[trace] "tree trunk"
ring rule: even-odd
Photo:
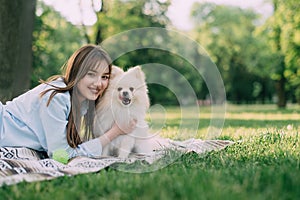
[[[278,69],[278,74],[280,77],[280,79],[276,80],[275,83],[275,87],[277,95],[277,104],[278,108],[286,108],[287,101],[286,96],[286,78],[284,77],[285,65],[284,59],[284,55],[280,56],[278,63],[279,64]],[[278,51],[279,50],[281,50],[281,46],[279,41],[277,44]]]
[[[36,0],[0,0],[0,72],[0,100],[4,102],[22,93],[29,88],[32,64],[32,35],[34,23]]]
[[[285,82],[284,78],[279,79],[281,80],[276,81],[275,85],[277,93],[278,101],[277,99],[277,104],[278,108],[285,108],[286,106],[286,97],[285,86]]]
[[[281,44],[282,36],[282,27],[277,23],[274,30],[275,31],[275,35],[274,40],[276,45],[276,49],[278,52],[280,57],[279,64],[278,74],[280,75],[280,79],[276,81],[275,86],[277,94],[278,99],[277,106],[280,108],[286,108],[286,93],[285,88],[286,80],[284,76],[285,66],[286,68],[285,64],[284,53],[282,53],[282,48]],[[273,0],[274,13],[276,13],[278,9],[279,4],[279,0]]]
[[[103,22],[99,21],[99,17],[98,14],[103,13],[107,13],[107,2],[103,2],[105,1],[103,0],[101,2],[101,8],[98,12],[97,14],[96,12],[97,18],[97,27],[95,39],[95,44],[101,44],[101,41],[102,43],[104,39],[103,36],[101,23]]]

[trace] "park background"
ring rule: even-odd
[[[262,1],[256,7],[238,6],[231,4],[219,4],[203,1],[189,1],[190,11],[182,10],[191,20],[183,23],[176,20],[188,17],[179,15],[182,2],[178,1],[175,8],[171,1],[150,0],[134,1],[64,1],[65,3],[57,1],[29,0],[31,1],[3,1],[1,7],[0,58],[0,99],[4,101],[12,98],[37,85],[40,79],[46,79],[52,75],[60,73],[61,67],[72,53],[83,44],[90,43],[99,44],[106,39],[116,34],[132,29],[144,27],[160,27],[178,31],[185,34],[204,48],[220,72],[225,86],[227,101],[234,104],[275,103],[281,108],[285,108],[288,103],[300,103],[300,50],[300,25],[299,2],[295,0],[281,1],[282,0]],[[153,62],[167,65],[179,71],[190,82],[199,100],[210,99],[209,93],[201,76],[197,76],[190,63],[184,59],[169,52],[158,50],[144,49],[129,53],[117,59],[113,63],[126,69],[131,66]],[[159,103],[174,105],[178,104],[173,94],[167,88],[154,85],[149,85],[150,95],[152,104]],[[192,56],[198,53],[186,48],[187,53]],[[148,37],[144,37],[142,42],[147,43]],[[172,80],[172,76],[164,78]],[[177,48],[175,43],[171,48]],[[175,26],[176,22],[181,24]],[[71,6],[67,10],[66,6]]]
[[[90,43],[97,44],[118,33],[140,27],[159,27],[177,31],[194,40],[204,48],[218,68],[224,83],[226,94],[226,108],[225,120],[222,132],[216,139],[231,140],[236,143],[221,151],[215,151],[201,155],[190,153],[181,156],[165,167],[151,173],[138,174],[121,172],[111,167],[98,173],[86,174],[70,177],[63,177],[50,181],[30,183],[24,182],[20,184],[0,187],[0,198],[7,199],[90,199],[263,199],[298,199],[300,195],[300,144],[299,140],[300,122],[299,100],[300,96],[300,48],[300,0],[271,0],[261,1],[254,7],[242,6],[259,1],[230,1],[239,3],[239,7],[232,4],[223,4],[221,0],[216,4],[205,1],[194,2],[174,0],[177,4],[177,9],[172,8],[172,1],[160,0],[118,1],[94,1],[93,7],[90,0],[62,1],[58,3],[67,2],[70,10],[75,12],[72,6],[75,1],[77,5],[89,4],[90,10],[80,6],[78,17],[91,13],[93,23],[85,21],[81,17],[75,22],[58,7],[51,7],[51,0],[0,0],[0,100],[4,102],[37,85],[39,79],[46,79],[50,76],[59,73],[61,67],[72,53],[83,44]],[[161,132],[162,136],[174,139],[205,138],[212,116],[211,107],[220,105],[200,105],[200,115],[193,116],[197,105],[188,107],[190,115],[182,119],[182,111],[174,96],[167,86],[149,85],[151,103],[165,105],[166,118],[158,111],[151,113],[153,120],[166,123]],[[169,66],[181,73],[192,86],[199,100],[211,100],[205,83],[188,61],[181,57],[161,50],[144,49],[128,53],[115,60],[114,64],[127,68],[138,64],[159,63]],[[184,4],[189,4],[191,21],[187,24],[174,21],[168,12],[178,13],[183,12]],[[191,124],[200,123],[196,130],[179,130],[182,120]],[[186,53],[197,60],[200,52],[188,52],[192,49],[186,49]],[[145,163],[134,163],[133,166],[124,166],[125,168],[145,166]],[[145,36],[141,42],[147,43],[149,38]],[[166,79],[174,81],[168,73]],[[177,49],[176,43],[169,48]],[[268,10],[262,9],[265,4]]]

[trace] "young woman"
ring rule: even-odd
[[[95,138],[93,132],[93,127],[94,109],[108,85],[111,72],[111,60],[107,53],[98,46],[94,45],[85,45],[72,54],[64,67],[64,75],[51,77],[46,81],[42,81],[41,84],[4,105],[0,101],[0,147],[10,146],[11,147],[27,147],[36,150],[46,152],[51,159],[53,152],[60,150],[67,152],[69,158],[77,156],[88,156],[92,157],[101,155],[102,147],[121,134],[125,134],[131,132],[136,125],[136,121],[132,119],[132,123],[126,127],[119,128],[116,124],[102,136]]]

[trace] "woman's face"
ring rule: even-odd
[[[79,102],[83,102],[85,100],[96,100],[104,91],[107,88],[109,80],[109,68],[107,63],[101,63],[101,65],[94,69],[90,69],[84,77],[78,82],[77,87],[79,93],[79,97],[78,98]]]

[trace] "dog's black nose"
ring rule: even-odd
[[[124,91],[123,94],[123,96],[128,96],[130,94],[126,91]]]

